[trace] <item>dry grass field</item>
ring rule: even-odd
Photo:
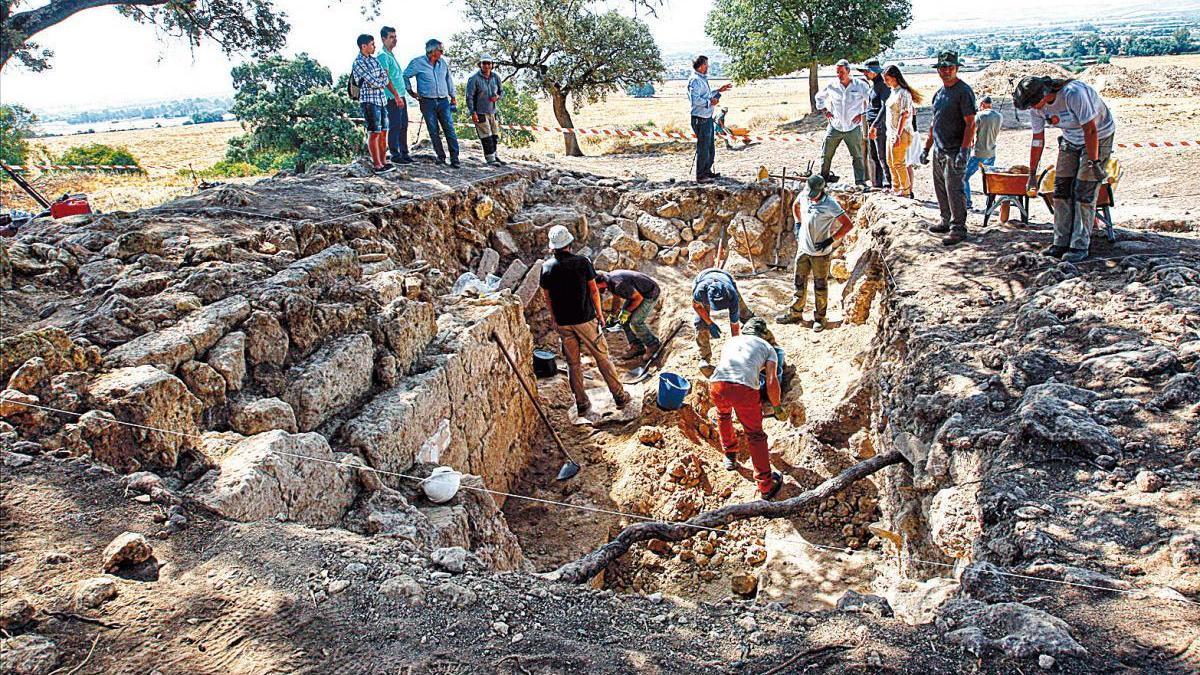
[[[804,143],[766,143],[735,153],[719,147],[717,169],[740,178],[750,178],[758,166],[803,166],[803,161],[815,157],[824,128],[805,116],[809,114],[806,76],[758,81],[735,87],[724,97],[729,122],[758,134],[786,134],[807,137]],[[116,132],[37,139],[34,144],[42,152],[57,155],[70,147],[94,142],[128,147],[144,165],[203,169],[222,159],[228,139],[242,132],[237,122]],[[177,170],[152,168],[143,176],[86,174],[51,174],[37,177],[37,184],[49,195],[80,191],[88,192],[97,208],[107,211],[151,206],[195,189],[192,178],[178,175]],[[583,136],[582,145],[588,158],[566,160],[571,167],[615,175],[644,175],[655,178],[688,176],[692,144],[633,139],[596,139]],[[607,127],[690,132],[685,81],[671,81],[660,85],[654,98],[636,99],[621,93],[572,112],[577,127]],[[1194,138],[1200,135],[1200,99],[1175,97],[1110,100],[1121,126],[1122,141]],[[1170,67],[1200,69],[1200,55],[1119,59],[1113,62],[1126,68],[1148,69],[1159,77],[1168,75]],[[1196,192],[1166,172],[1139,173],[1137,196],[1151,202],[1160,187],[1164,196]],[[563,144],[558,134],[539,134],[533,145],[514,155],[541,160],[562,154]],[[1186,149],[1129,156],[1131,166],[1148,169],[1187,155],[1194,160],[1197,151]],[[1019,162],[1027,145],[1026,132],[1008,131],[1000,139],[1006,162]],[[911,84],[929,96],[940,85],[935,72],[924,66],[907,69]],[[31,209],[33,203],[7,183],[0,187],[5,205]],[[547,100],[539,106],[539,124],[557,126]],[[467,147],[463,156],[476,160],[477,149]],[[965,73],[964,79],[972,84],[980,74]],[[832,79],[831,71],[822,75],[822,85]],[[416,128],[410,126],[410,139],[418,136]]]

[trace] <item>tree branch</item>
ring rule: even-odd
[[[54,0],[44,6],[17,13],[8,18],[8,28],[28,38],[61,22],[81,11],[103,6],[127,5],[136,6],[158,6],[167,4],[170,0]]]
[[[716,510],[701,513],[682,523],[643,522],[627,527],[611,541],[579,559],[564,565],[547,576],[553,580],[579,584],[585,583],[598,574],[638,542],[656,539],[667,541],[679,541],[712,528],[721,528],[733,522],[757,517],[768,518],[791,517],[844,490],[857,481],[875,473],[884,468],[905,461],[900,451],[893,451],[861,462],[830,478],[811,490],[783,501],[771,502],[763,500],[726,506]]]

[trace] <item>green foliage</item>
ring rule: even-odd
[[[815,65],[829,65],[843,58],[857,62],[879,54],[895,44],[899,31],[908,26],[912,16],[910,0],[717,0],[706,21],[706,32],[720,49],[732,59],[727,71],[737,83],[787,74]],[[816,91],[816,78],[810,78],[810,102]]]
[[[193,113],[189,122],[192,124],[200,124],[220,122],[224,120],[224,112],[217,110],[209,110],[211,111]]]
[[[12,165],[25,165],[29,152],[29,146],[27,141],[33,134],[33,128],[38,118],[31,111],[21,105],[0,105],[0,161]]]
[[[248,177],[263,174],[264,170],[256,166],[243,162],[231,162],[223,159],[210,167],[194,172],[197,177],[205,179],[237,177]],[[192,169],[179,169],[176,174],[183,177],[192,177]]]
[[[486,2],[462,1],[462,11],[472,29],[455,35],[453,51],[471,56],[473,61],[484,52],[494,55],[500,68],[511,68],[515,71],[510,79],[523,88],[543,91],[551,98],[558,124],[565,127],[574,127],[568,108],[568,98],[575,106],[602,101],[609,94],[631,85],[662,80],[665,71],[660,51],[647,25],[642,21],[625,17],[615,11],[602,11],[606,4],[598,0],[490,0]],[[581,154],[574,136],[564,135],[567,153],[573,155]],[[653,0],[638,0],[635,4],[650,6],[659,4]]]
[[[231,71],[236,92],[232,111],[250,133],[230,139],[225,160],[232,163],[246,163],[265,171],[293,168],[297,161],[306,164],[318,161],[350,161],[362,150],[363,133],[349,118],[359,113],[358,105],[344,94],[345,86],[334,87],[330,71],[303,52],[294,59],[274,57],[237,66]]]
[[[58,158],[57,163],[68,165],[137,165],[141,164],[125,146],[112,146],[96,143],[86,145],[69,148]],[[137,172],[145,172],[139,168]]]
[[[520,90],[506,83],[503,89],[503,95],[497,103],[497,114],[499,122],[503,124],[537,125],[537,101],[530,92]],[[454,116],[456,132],[461,139],[477,140],[478,136],[466,106],[465,83],[461,83],[456,88],[456,96],[459,104]],[[502,145],[512,148],[526,147],[534,141],[532,132],[509,130],[501,130]],[[420,115],[410,110],[410,123],[424,123]]]

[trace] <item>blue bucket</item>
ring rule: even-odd
[[[682,407],[685,399],[690,390],[690,382],[680,375],[668,372],[660,373],[657,400],[658,407],[667,410],[676,410]]]

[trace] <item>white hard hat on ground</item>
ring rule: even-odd
[[[445,503],[454,498],[460,486],[462,474],[450,467],[440,466],[433,470],[430,476],[421,482],[421,486],[428,499],[435,503]]]
[[[564,248],[574,242],[574,237],[566,227],[561,225],[554,225],[549,232],[549,250],[556,250]]]

